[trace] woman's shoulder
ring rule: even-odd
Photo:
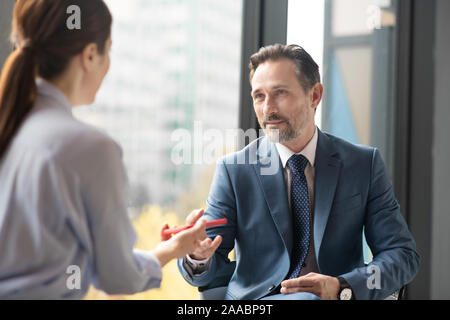
[[[96,158],[100,158],[105,154],[111,157],[122,157],[122,151],[120,146],[106,132],[101,129],[80,121],[71,115],[68,115],[49,108],[31,115],[20,130],[14,144],[16,148],[22,149],[26,148],[27,152],[40,153],[44,154],[64,164],[71,163],[78,161],[95,161]]]
[[[102,180],[103,172],[107,172],[112,175],[114,171],[119,173],[123,165],[122,158],[122,150],[118,143],[106,133],[100,129],[85,123],[79,122],[72,127],[67,128],[61,136],[58,142],[58,147],[52,150],[50,155],[52,162],[65,171],[74,174],[84,180],[98,179]]]
[[[67,158],[68,155],[70,159],[90,158],[93,159],[100,159],[106,156],[109,157],[122,157],[122,149],[116,141],[103,130],[86,123],[73,119],[72,125],[65,130],[60,142],[61,144],[58,153],[59,157]]]

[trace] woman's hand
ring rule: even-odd
[[[161,239],[162,241],[152,252],[160,261],[161,266],[163,266],[171,260],[175,258],[181,258],[201,248],[204,240],[207,240],[206,229],[206,219],[200,219],[203,214],[204,210],[200,209],[201,210],[195,210],[189,215],[187,220],[188,224],[194,224],[194,226],[171,237],[170,235],[167,236],[163,234],[163,231],[169,228],[167,224],[164,225],[161,230]]]

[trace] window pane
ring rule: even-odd
[[[316,0],[312,1],[308,0],[290,0],[288,3],[288,19],[287,44],[297,44],[303,47],[312,57],[318,65],[322,77],[323,75],[323,64],[324,36],[323,32],[324,24],[324,10],[325,0]],[[315,117],[316,123],[320,129],[322,126],[322,104],[320,104],[317,109]]]
[[[391,130],[394,112],[395,54],[396,47],[395,30],[396,1],[386,0],[345,0],[331,1],[327,0],[325,8],[324,62],[325,68],[324,80],[325,90],[323,113],[323,124],[325,129],[333,133],[353,142],[378,147],[392,176],[392,139]],[[343,20],[365,21],[354,27],[350,21],[346,28],[349,32],[343,33],[341,27],[336,26],[335,19]]]
[[[368,10],[369,6],[373,1],[371,0],[361,0],[357,1],[351,0],[333,0],[332,11],[332,28],[334,36],[347,36],[369,34],[370,30],[367,26],[367,18],[365,14],[366,10]],[[356,13],[364,13],[362,14],[354,14]]]
[[[330,119],[329,124],[329,130],[335,134],[357,143],[368,145],[370,144],[370,106],[371,74],[372,68],[371,64],[372,54],[371,48],[367,46],[344,47],[335,49],[335,57],[330,61],[331,73],[334,77],[330,79],[330,97],[331,103],[329,106]],[[346,88],[355,88],[355,90],[350,89],[346,91]],[[339,66],[346,66],[344,69]]]
[[[215,158],[230,150],[224,142],[220,152],[209,152],[212,129],[219,129],[219,138],[225,136],[228,129],[237,129],[238,119],[242,0],[225,1],[219,0],[106,0],[114,16],[112,36],[111,68],[93,106],[76,108],[75,114],[78,118],[103,129],[122,146],[129,180],[129,212],[133,219],[139,236],[138,246],[144,249],[152,249],[158,242],[160,228],[165,220],[171,225],[182,225],[187,214],[196,208],[204,207],[215,166]],[[161,290],[138,296],[139,298],[180,299],[197,298],[197,290],[189,286],[178,273],[174,261],[164,268],[164,286]],[[181,147],[183,152],[174,152]]]

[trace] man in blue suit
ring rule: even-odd
[[[314,115],[323,93],[318,67],[308,53],[299,46],[274,45],[263,48],[250,59],[250,79],[255,112],[266,136],[256,140],[240,151],[226,156],[218,162],[207,203],[205,216],[208,220],[227,218],[228,224],[207,230],[210,238],[204,241],[202,248],[178,262],[180,272],[191,285],[205,288],[226,287],[225,299],[383,299],[413,280],[418,270],[420,260],[414,241],[402,216],[383,162],[377,149],[353,144],[320,131],[314,123]],[[363,257],[362,237],[363,229],[374,259],[366,266]],[[234,247],[236,261],[229,261],[228,254]],[[196,215],[187,220],[197,220]]]

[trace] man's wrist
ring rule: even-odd
[[[335,299],[339,300],[340,285],[339,281],[337,277],[332,277],[333,285],[333,291],[331,299]]]
[[[189,255],[189,253],[186,257],[187,261],[196,266],[202,266],[206,264],[211,258],[202,259],[198,258],[193,255]]]
[[[185,255],[190,259],[195,261],[199,261],[206,260],[209,258],[204,259],[206,258],[195,256],[195,254],[187,254],[189,255]]]
[[[342,277],[337,277],[339,283],[338,300],[355,300],[354,292],[353,291],[349,283]]]
[[[199,275],[203,273],[207,270],[209,269],[211,258],[207,258],[202,260],[198,260],[194,259],[189,255],[187,255],[184,259],[185,268],[187,265],[187,269],[191,275]]]

